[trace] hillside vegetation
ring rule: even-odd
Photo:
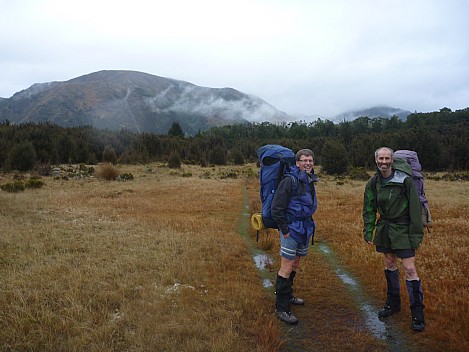
[[[417,151],[424,171],[469,171],[469,108],[453,112],[443,108],[439,112],[410,115],[405,123],[396,117],[390,119],[361,117],[353,121],[336,124],[327,120],[320,120],[310,123],[295,123],[288,125],[277,125],[269,123],[234,125],[214,128],[191,137],[186,136],[179,123],[175,122],[165,135],[131,132],[124,130],[117,132],[86,127],[64,128],[49,124],[34,124],[12,125],[7,122],[0,124],[0,170],[36,170],[45,174],[52,164],[72,163],[95,164],[103,161],[124,164],[158,162],[166,162],[172,157],[176,157],[188,164],[209,165],[241,164],[257,161],[257,149],[264,144],[282,144],[296,151],[302,148],[310,148],[316,153],[316,164],[321,164],[324,170],[333,174],[345,173],[356,167],[368,169],[374,167],[373,151],[380,146],[388,146],[394,149],[409,149]]]

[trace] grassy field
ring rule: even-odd
[[[424,333],[415,333],[410,330],[411,317],[403,270],[400,265],[401,281],[401,296],[403,300],[403,308],[400,314],[392,318],[392,322],[400,326],[421,351],[469,351],[469,279],[466,275],[469,271],[469,262],[466,251],[469,246],[469,184],[465,182],[446,182],[429,180],[425,183],[427,197],[430,203],[434,225],[429,234],[428,231],[416,256],[416,266],[424,288],[424,299],[427,327]],[[384,267],[383,256],[375,252],[373,247],[363,244],[361,214],[364,182],[346,181],[344,185],[337,185],[336,181],[326,178],[318,186],[320,201],[320,207],[316,216],[318,224],[318,238],[328,243],[339,255],[341,260],[360,280],[371,296],[383,301],[386,289],[383,271]]]
[[[259,209],[257,169],[255,165],[202,168],[184,165],[182,170],[170,170],[162,164],[136,166],[119,166],[120,171],[135,176],[130,182],[106,181],[95,178],[66,179],[46,177],[42,188],[16,193],[0,192],[0,351],[331,351],[367,351],[386,350],[386,346],[366,329],[362,315],[342,283],[314,246],[305,261],[295,283],[296,293],[308,302],[297,314],[302,322],[298,327],[287,329],[273,315],[274,295],[264,288],[245,239],[239,232],[248,192],[250,212]],[[465,252],[469,245],[468,182],[427,181],[427,194],[431,203],[434,226],[418,253],[417,266],[424,284],[427,330],[419,335],[411,333],[407,297],[403,290],[404,310],[391,322],[401,327],[417,351],[463,351],[469,349],[469,279],[465,276],[469,268]],[[357,276],[369,296],[381,305],[385,290],[382,258],[363,242],[361,232],[361,205],[364,182],[348,181],[339,185],[334,178],[323,176],[318,185],[317,242],[328,244],[338,255],[342,264]],[[277,259],[278,246],[276,234],[271,231],[262,235],[257,245]],[[0,175],[0,185],[13,181],[13,174]],[[255,231],[249,230],[249,236],[254,242]],[[274,262],[271,270],[275,272],[279,266]]]

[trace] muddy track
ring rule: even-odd
[[[403,351],[416,352],[417,350],[406,339],[407,334],[402,333],[393,321],[393,317],[382,320],[378,319],[377,315],[381,302],[374,302],[369,299],[359,283],[348,270],[340,264],[340,260],[326,243],[317,241],[310,249],[308,256],[303,259],[294,286],[295,294],[307,301],[304,307],[293,307],[293,313],[299,318],[299,325],[291,326],[281,323],[284,343],[281,347],[282,352],[313,351],[388,351],[392,352]],[[262,279],[262,284],[272,297],[272,313],[275,300],[274,287],[278,257],[276,253],[262,252],[248,233],[250,216],[248,200],[246,195],[240,230],[240,232],[248,243],[253,259]],[[265,240],[265,236],[270,236],[272,241],[272,234],[261,233],[260,241]]]

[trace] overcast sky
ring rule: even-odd
[[[169,0],[78,0],[0,0],[0,97],[6,98],[36,83],[67,80],[101,70],[132,70],[190,82],[199,86],[218,88],[229,87],[257,96],[288,114],[318,115],[328,117],[345,111],[383,105],[419,112],[437,111],[444,106],[454,110],[469,107],[469,0]]]

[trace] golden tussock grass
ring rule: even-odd
[[[143,167],[133,167],[130,171],[137,177],[131,182],[105,182],[93,179],[63,181],[48,179],[43,189],[17,194],[0,193],[1,201],[0,225],[2,229],[0,251],[1,297],[0,341],[2,350],[99,351],[274,351],[280,342],[278,328],[265,302],[267,293],[262,288],[244,239],[237,233],[243,202],[241,180],[221,180],[216,177],[217,170],[210,170],[214,178],[183,177],[171,176],[167,169],[159,168],[154,173]]]
[[[425,332],[417,334],[410,331],[410,315],[409,302],[402,265],[400,266],[402,307],[400,314],[392,318],[392,322],[399,325],[416,347],[428,351],[469,351],[469,280],[467,276],[469,265],[466,252],[469,247],[469,201],[467,197],[469,186],[468,182],[445,182],[428,180],[425,184],[427,197],[429,200],[434,224],[430,233],[426,232],[423,242],[416,255],[416,266],[423,283],[426,325]],[[344,185],[339,185],[331,178],[325,177],[318,185],[319,208],[315,217],[318,225],[317,238],[330,244],[338,253],[342,262],[357,276],[372,298],[384,303],[386,288],[383,272],[384,266],[383,256],[363,242],[361,217],[364,182],[346,181]]]
[[[132,173],[134,180],[125,182],[106,182],[93,178],[66,181],[46,178],[43,188],[17,193],[0,192],[0,342],[2,351],[273,351],[283,350],[287,342],[302,351],[368,351],[385,350],[385,345],[368,331],[350,293],[315,246],[303,261],[295,283],[295,292],[308,304],[295,310],[302,324],[290,330],[273,316],[274,298],[272,292],[263,288],[247,244],[239,232],[244,206],[244,187],[248,192],[250,209],[255,212],[260,208],[257,169],[254,165],[231,167],[203,168],[185,165],[177,172],[155,164],[151,165],[119,167],[119,171]],[[419,350],[468,350],[468,262],[465,256],[468,245],[468,183],[426,181],[434,223],[431,234],[427,235],[417,255],[417,267],[424,286],[427,330],[415,335],[410,329],[410,314],[404,285],[402,289],[403,311],[390,322],[399,326]],[[340,186],[330,177],[322,177],[317,186],[319,205],[315,218],[317,225],[316,241],[326,243],[336,252],[341,263],[358,278],[364,290],[377,305],[382,305],[385,292],[382,257],[362,240],[361,208],[364,182],[347,181]],[[275,231],[261,234],[257,247],[269,252],[275,260],[271,270],[278,271],[278,239]],[[252,177],[224,178],[221,174],[251,169],[255,171]],[[0,184],[11,180],[10,175],[0,175]],[[248,232],[254,241],[255,233],[252,229]]]

